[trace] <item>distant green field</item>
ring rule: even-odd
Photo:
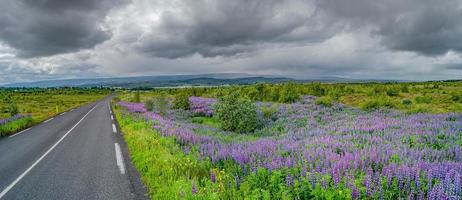
[[[32,89],[14,90],[0,89],[0,119],[4,119],[11,116],[11,108],[14,104],[17,108],[18,114],[31,114],[31,119],[23,119],[10,123],[4,125],[0,127],[0,136],[11,134],[27,127],[40,122],[57,114],[100,99],[109,94],[109,90],[83,89],[70,89],[63,88],[59,89]]]
[[[410,113],[423,112],[435,113],[458,112],[462,112],[462,81],[452,81],[450,82],[426,82],[392,83],[337,83],[333,84],[327,83],[300,83],[278,84],[257,84],[241,86],[221,87],[160,89],[145,91],[140,91],[140,101],[142,102],[160,93],[164,93],[173,96],[179,93],[185,93],[191,96],[199,96],[217,98],[235,91],[242,97],[254,101],[263,101],[285,103],[290,103],[295,101],[303,95],[310,95],[321,97],[324,102],[331,102],[336,101],[351,106],[361,108],[365,110],[370,110],[382,108],[391,108]],[[119,96],[124,100],[133,100],[133,94],[128,91],[122,91]]]

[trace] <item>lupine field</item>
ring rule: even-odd
[[[221,99],[192,96],[188,98],[190,105],[188,110],[171,109],[171,97],[168,106],[168,112],[161,116],[154,107],[150,112],[145,108],[145,104],[122,101],[115,103],[118,120],[124,132],[130,132],[126,139],[132,152],[136,153],[142,145],[135,143],[132,137],[146,130],[156,138],[150,143],[149,136],[143,136],[146,147],[143,151],[154,150],[153,144],[164,146],[163,150],[155,150],[170,155],[161,161],[144,154],[131,155],[149,190],[153,199],[343,199],[461,199],[462,185],[462,113],[446,113],[440,114],[420,113],[408,114],[392,109],[363,110],[335,102],[328,106],[319,103],[318,97],[306,95],[291,103],[281,103],[252,101],[256,108],[259,124],[258,129],[250,133],[239,133],[219,128],[222,123],[216,118],[216,105]],[[269,107],[274,109],[271,116],[265,114]],[[211,123],[203,123],[204,119]]]

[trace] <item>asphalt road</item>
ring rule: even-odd
[[[0,199],[93,199],[143,199],[145,191],[143,189],[136,171],[130,163],[125,144],[121,138],[116,124],[112,119],[109,105],[109,97],[101,101],[64,113],[18,134],[0,139]]]

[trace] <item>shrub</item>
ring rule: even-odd
[[[457,102],[458,102],[462,99],[461,98],[459,95],[455,94],[454,93],[451,97],[452,101]]]
[[[393,88],[391,88],[387,90],[386,93],[387,95],[391,97],[396,96],[398,96],[399,92]]]
[[[239,99],[237,93],[235,93],[221,98],[219,102],[215,104],[215,112],[217,117],[221,123],[221,128],[228,131],[233,131],[241,133],[246,133],[254,131],[259,125],[256,106],[249,100],[243,99]]]
[[[280,90],[276,87],[274,87],[271,89],[270,96],[271,101],[275,101],[273,102],[279,101],[280,95]]]
[[[300,97],[299,93],[296,91],[295,84],[290,82],[291,83],[284,84],[284,85],[280,93],[279,100],[279,102],[286,103],[291,103],[297,101]]]
[[[279,108],[277,104],[274,104],[270,106],[266,106],[266,105],[261,107],[262,112],[263,116],[265,119],[269,119],[274,121],[277,120],[277,115],[279,111]]]
[[[431,103],[431,98],[427,96],[419,96],[415,97],[415,99],[416,103],[420,104],[424,103],[429,104],[427,103]]]
[[[409,89],[407,85],[402,85],[401,88],[401,92],[404,93],[409,93]]]
[[[173,102],[173,108],[176,109],[188,110],[190,109],[190,105],[189,96],[185,94],[181,94],[181,95],[176,96]]]
[[[324,96],[326,92],[324,88],[322,87],[320,83],[313,83],[312,88],[311,88],[312,90],[312,94],[315,96],[319,96],[317,97]]]
[[[137,91],[134,93],[133,102],[137,103],[141,102],[140,99],[140,93]]]
[[[369,100],[365,101],[365,102],[361,104],[361,108],[364,110],[374,110],[379,109],[381,105],[380,101],[376,100]]]
[[[332,98],[328,97],[320,97],[316,99],[315,103],[318,105],[322,105],[327,107],[331,107],[333,105],[333,101]]]
[[[120,97],[116,96],[112,98],[112,101],[115,102],[119,102],[120,101]]]
[[[145,101],[145,107],[147,111],[153,111],[154,107],[154,101],[151,99],[149,99]]]
[[[165,115],[167,114],[168,106],[168,101],[164,94],[163,96],[163,94],[155,96],[153,101],[154,105],[155,108],[157,112],[161,115]]]
[[[14,116],[18,114],[19,112],[19,110],[16,104],[12,103],[10,103],[8,107],[8,111],[10,115],[10,116]]]
[[[412,104],[412,101],[408,99],[404,99],[402,102],[402,104],[407,106]]]

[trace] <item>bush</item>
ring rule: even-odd
[[[154,101],[151,99],[149,99],[145,101],[145,107],[147,111],[153,111],[154,107]]]
[[[18,114],[19,112],[19,110],[16,104],[12,103],[10,103],[8,107],[8,114],[9,112],[10,116],[14,116]]]
[[[375,110],[380,108],[381,106],[381,105],[380,101],[376,100],[369,100],[365,101],[362,105],[361,103],[361,108],[364,110]]]
[[[189,96],[185,94],[181,94],[181,95],[176,96],[173,102],[173,108],[176,109],[189,110],[190,108]]]
[[[457,102],[458,102],[462,99],[461,98],[459,95],[455,94],[454,93],[451,97],[452,101]]]
[[[401,88],[401,92],[404,93],[409,93],[409,89],[407,85],[402,85]]]
[[[426,96],[419,96],[415,97],[415,99],[416,103],[420,104],[424,103],[428,104],[431,103],[431,98]]]
[[[300,97],[299,93],[296,91],[295,84],[290,82],[291,83],[284,84],[284,85],[281,91],[280,90],[279,102],[286,103],[292,103],[298,100]]]
[[[121,100],[120,97],[116,96],[112,98],[112,101],[115,102],[119,102]]]
[[[219,102],[215,104],[215,109],[216,117],[220,120],[221,124],[221,128],[228,131],[234,131],[240,133],[244,133],[253,132],[259,125],[257,110],[256,106],[249,100],[241,99],[238,98],[238,94],[236,93],[221,98]]]
[[[387,90],[386,93],[387,95],[391,97],[396,96],[398,96],[399,92],[393,88],[391,88]]]
[[[404,99],[402,102],[402,104],[407,106],[412,104],[412,101],[408,99]]]
[[[138,91],[134,93],[133,102],[137,103],[141,102],[140,98],[140,94]]]
[[[318,105],[322,105],[327,107],[331,107],[333,105],[333,101],[332,98],[328,97],[320,97],[316,99],[315,103]]]
[[[274,104],[270,106],[262,106],[261,108],[263,116],[265,119],[269,119],[274,121],[277,120],[277,115],[279,111],[279,106],[276,104]]]
[[[166,97],[163,94],[155,96],[153,101],[154,105],[155,108],[157,112],[161,115],[165,115],[167,114],[168,106],[168,101]]]

